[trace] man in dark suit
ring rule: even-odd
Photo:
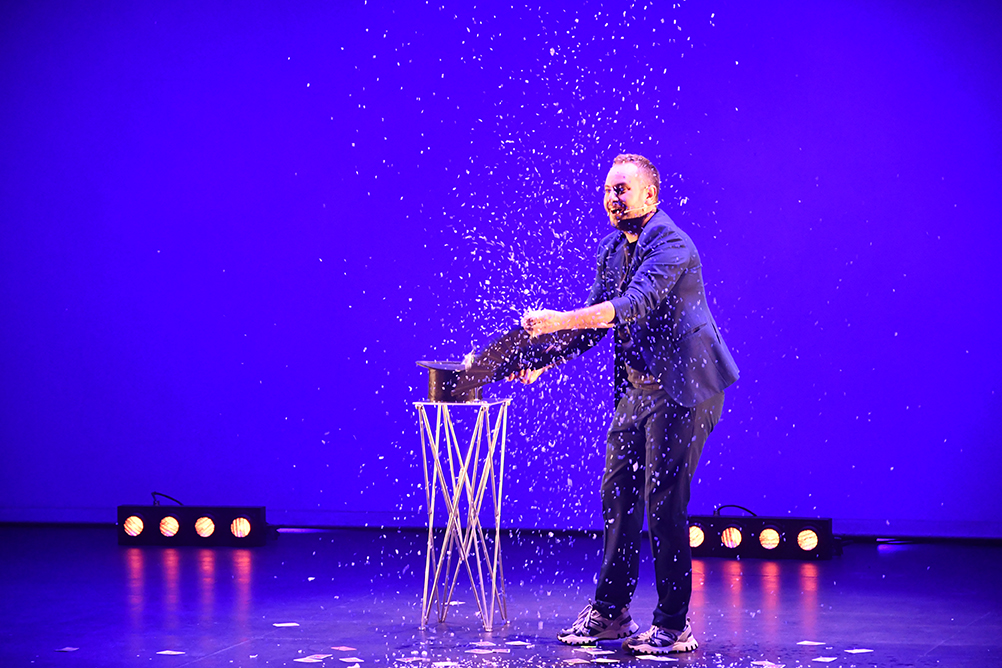
[[[725,389],[738,378],[738,371],[709,310],[703,284],[700,259],[692,240],[658,207],[660,180],[656,168],[644,156],[625,154],[616,157],[605,183],[604,208],[616,230],[601,240],[596,279],[584,308],[566,312],[543,310],[526,312],[521,324],[531,336],[576,329],[579,335],[552,360],[564,360],[592,347],[611,328],[616,337],[616,409],[608,432],[606,463],[601,488],[605,536],[604,555],[594,600],[558,638],[569,645],[630,636],[639,629],[628,611],[638,581],[640,536],[646,507],[657,582],[658,602],[649,631],[627,638],[623,647],[634,653],[692,652],[698,645],[687,618],[692,582],[687,510],[691,480],[706,439],[721,416]],[[543,369],[518,373],[522,382],[534,382]]]

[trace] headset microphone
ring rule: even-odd
[[[618,216],[622,216],[629,213],[637,211],[641,211],[647,208],[646,206],[644,207],[640,207],[630,208],[619,210],[614,211],[613,213]],[[653,203],[654,208],[661,202],[657,201]]]

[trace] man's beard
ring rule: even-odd
[[[633,235],[638,236],[642,230],[647,215],[641,215],[643,216],[628,218],[618,218],[613,215],[613,224],[619,231]]]

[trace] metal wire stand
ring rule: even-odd
[[[455,588],[461,572],[465,571],[470,581],[484,628],[489,631],[508,621],[500,544],[501,509],[508,406],[511,399],[502,399],[462,403],[416,402],[422,443],[422,457],[428,513],[428,531],[421,627],[426,627],[433,611],[437,611],[438,622],[444,622],[454,601]],[[477,409],[476,421],[467,447],[463,448],[457,436],[451,411]],[[493,534],[490,545],[481,522],[481,508],[489,486],[494,516]],[[444,530],[435,527],[436,506],[440,495],[448,515]],[[436,533],[442,538],[436,542]]]

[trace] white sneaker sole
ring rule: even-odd
[[[558,635],[558,640],[569,645],[584,645],[603,640],[617,640],[631,636],[639,630],[639,626],[635,621],[631,621],[628,627],[621,627],[618,632],[611,632],[607,630],[595,636],[590,636],[567,634],[569,635]]]
[[[657,647],[646,644],[631,646],[624,643],[624,649],[633,654],[653,654],[655,655],[677,653],[685,653],[693,651],[698,648],[698,641],[693,637],[684,642],[677,642],[671,646],[665,647]]]

